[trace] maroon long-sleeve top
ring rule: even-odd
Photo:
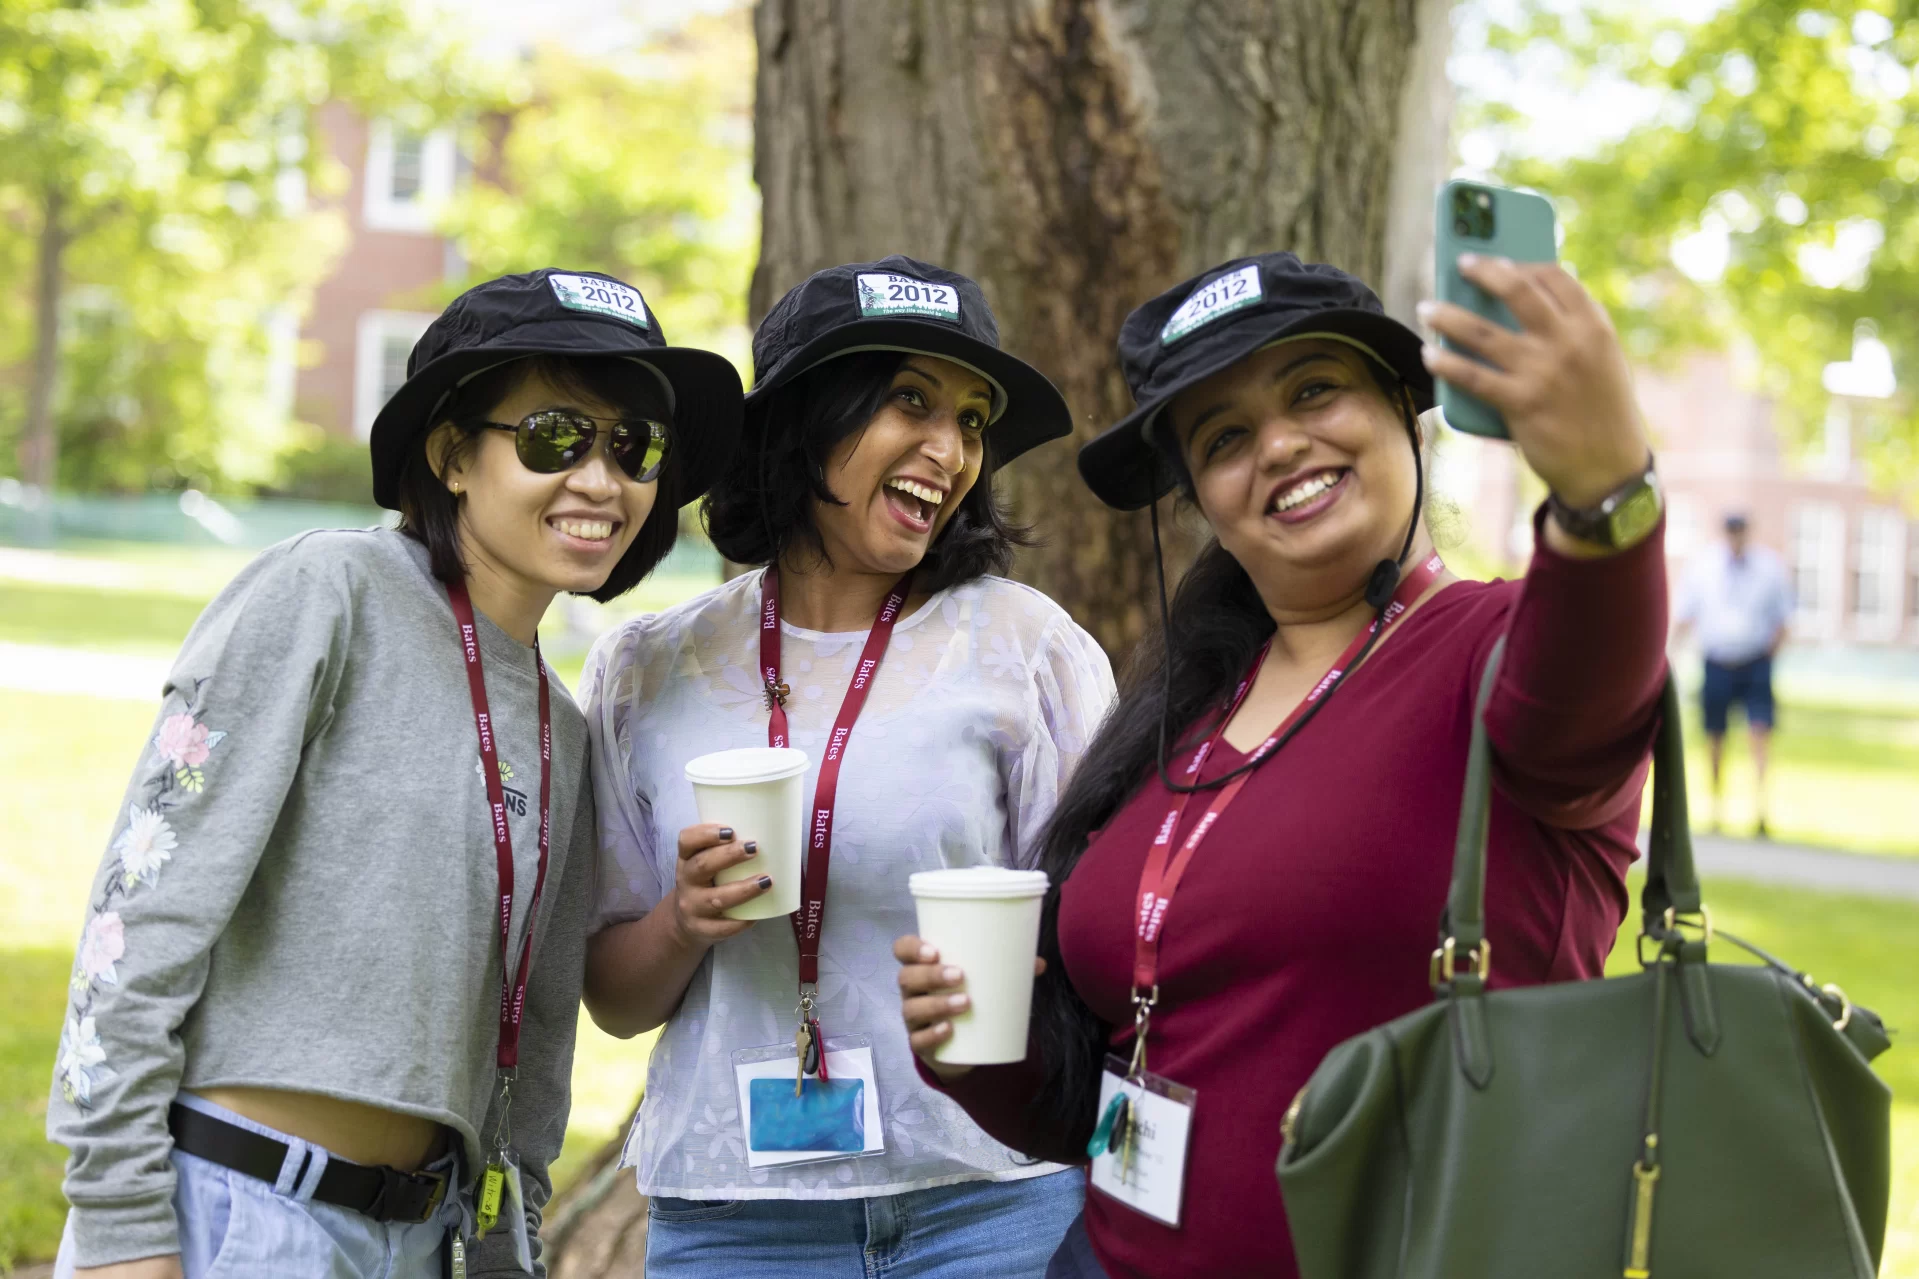
[[[1628,903],[1625,889],[1663,678],[1667,599],[1662,531],[1608,559],[1573,560],[1540,545],[1522,582],[1458,582],[1438,591],[1407,618],[1285,749],[1259,769],[1193,859],[1165,920],[1160,951],[1161,995],[1149,1043],[1150,1070],[1197,1090],[1180,1228],[1170,1228],[1091,1191],[1085,1217],[1093,1249],[1116,1277],[1297,1275],[1275,1173],[1283,1111],[1331,1047],[1431,1000],[1427,968],[1448,886],[1476,687],[1491,647],[1502,633],[1509,642],[1487,721],[1497,760],[1486,898],[1494,987],[1598,977]],[[1143,861],[1172,797],[1153,776],[1092,841],[1061,893],[1060,945],[1072,985],[1114,1032],[1113,1051],[1130,1053],[1135,904]],[[1063,1123],[1049,1131],[1027,1114],[1036,1076],[1030,1063],[976,1069],[946,1089],[996,1139],[1039,1156],[1068,1157]],[[1213,778],[1245,759],[1223,741],[1203,771]],[[1207,807],[1188,804],[1181,837]]]

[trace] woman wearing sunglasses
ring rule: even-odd
[[[414,347],[407,381],[377,418],[371,440],[375,498],[400,513],[400,528],[308,533],[264,552],[206,609],[175,662],[96,884],[78,954],[49,1113],[49,1136],[72,1151],[65,1188],[72,1205],[55,1273],[85,1276],[419,1276],[516,1272],[538,1262],[540,1218],[565,1125],[595,835],[584,720],[541,659],[536,627],[560,591],[608,599],[636,584],[674,544],[677,507],[705,490],[737,438],[742,399],[737,374],[715,354],[667,346],[638,292],[608,277],[548,270],[491,281],[459,297]]]
[[[585,993],[597,1023],[623,1037],[664,1025],[627,1155],[650,1202],[646,1272],[655,1279],[770,1276],[1037,1277],[1080,1206],[1080,1174],[1015,1156],[918,1079],[896,1008],[890,939],[913,928],[909,874],[945,867],[1030,867],[1035,835],[1113,694],[1103,653],[1051,600],[1001,577],[1017,541],[991,490],[994,468],[1069,430],[1067,406],[1041,373],[999,349],[995,321],[971,279],[905,257],[819,271],[776,303],[755,335],[756,386],[748,402],[747,447],[710,493],[704,513],[715,542],[733,561],[763,566],[681,606],[615,630],[590,657],[582,695],[594,741],[603,851]],[[785,743],[811,757],[801,781],[816,838],[801,885],[803,930],[781,917],[750,924],[722,913],[773,888],[771,873],[716,887],[717,872],[755,862],[759,832],[699,824],[684,766],[706,752]],[[867,1117],[844,1145],[819,1112],[804,1141],[787,1141],[780,1115],[795,1103],[802,1068],[807,1097],[860,1097]],[[768,1096],[742,1085],[740,1071],[761,1062],[786,1073]]]

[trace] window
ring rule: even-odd
[[[1854,611],[1862,631],[1873,634],[1890,635],[1897,627],[1903,571],[1903,554],[1906,535],[1903,518],[1896,511],[1874,508],[1861,514],[1854,546],[1852,570]]]
[[[430,233],[436,208],[452,194],[458,160],[452,132],[444,129],[426,133],[407,130],[381,120],[370,127],[364,177],[365,183],[364,222],[372,230]]]
[[[354,424],[357,437],[367,439],[378,412],[406,380],[408,359],[414,344],[435,317],[431,313],[370,311],[362,314],[358,322],[354,373],[355,401]]]
[[[1828,503],[1807,503],[1794,509],[1791,516],[1790,570],[1796,603],[1795,624],[1814,632],[1830,630],[1836,620],[1842,600],[1845,516],[1841,507]]]

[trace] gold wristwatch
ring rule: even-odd
[[[1578,540],[1616,550],[1630,547],[1645,537],[1657,524],[1664,510],[1663,493],[1650,456],[1645,471],[1591,507],[1579,509],[1571,508],[1555,493],[1548,494],[1548,510],[1564,532]]]

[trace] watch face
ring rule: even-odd
[[[1658,490],[1654,485],[1647,484],[1631,494],[1612,512],[1609,518],[1612,545],[1619,547],[1631,546],[1645,536],[1658,523],[1663,507]]]

